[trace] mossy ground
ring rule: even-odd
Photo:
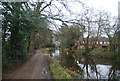
[[[65,69],[58,63],[52,58],[49,56],[48,57],[50,61],[50,68],[53,79],[72,79],[72,76],[70,75],[75,75],[75,73],[71,71],[70,71],[67,69]],[[70,74],[69,75],[69,73],[70,73]]]
[[[114,58],[116,55],[116,53],[106,50],[107,51],[103,50],[94,50],[89,53],[89,54],[94,56],[98,56],[101,57],[99,56],[104,57],[110,59]]]

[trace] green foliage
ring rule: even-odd
[[[39,13],[39,15],[35,13],[35,9],[34,11],[27,2],[15,2],[17,3],[11,2],[6,2],[8,3],[2,2],[2,14],[3,18],[2,23],[2,38],[3,46],[3,59],[4,57],[3,63],[3,67],[8,65],[10,63],[15,60],[20,60],[25,59],[27,53],[32,52],[36,49],[40,49],[42,47],[49,47],[54,45],[52,39],[53,39],[52,35],[53,33],[48,27],[48,21],[47,23],[46,18],[42,17]]]
[[[37,49],[41,48],[50,47],[54,46],[53,39],[53,35],[52,37],[53,33],[52,30],[51,30],[48,28],[43,28],[39,30],[36,37],[36,48],[39,48]]]
[[[20,8],[22,8],[22,4],[24,3],[2,3],[3,8],[4,6],[2,14],[4,16],[3,19],[2,29],[3,31],[3,40],[4,52],[7,51],[5,55],[7,56],[9,52],[9,57],[13,60],[19,59],[23,59],[26,53],[25,45],[26,45],[25,41],[27,40],[25,40],[26,32],[27,28],[26,28],[28,24],[26,20],[26,22],[24,22],[25,17],[24,16],[26,15],[21,12],[25,12]],[[9,48],[6,46],[7,44],[9,47]]]
[[[71,47],[77,44],[79,40],[79,38],[81,34],[80,28],[77,26],[62,26],[60,29],[60,34],[59,32],[58,36],[60,39],[59,40],[62,48],[63,47],[67,47],[67,48],[71,49]]]
[[[10,65],[11,62],[11,58],[9,57],[6,58],[4,55],[2,58],[3,64],[2,62],[2,67],[7,67],[9,63]]]

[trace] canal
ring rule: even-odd
[[[63,52],[60,50],[50,50],[49,53],[52,58],[53,58],[65,68],[66,68],[72,71],[74,71],[78,74],[73,78],[78,79],[120,79],[120,68],[116,61],[117,60],[104,59],[106,58],[92,56],[86,55],[77,54],[75,55],[74,53],[68,52]]]

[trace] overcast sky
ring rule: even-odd
[[[117,16],[118,14],[118,3],[120,0],[79,0],[84,3],[88,6],[88,7],[93,8],[96,10],[106,10],[110,13],[111,13],[112,16]],[[68,6],[71,8],[69,9],[73,11],[71,12],[74,12],[76,15],[76,13],[80,13],[82,9],[82,5],[81,4],[76,2],[71,2],[73,3],[67,3],[71,6]],[[64,11],[66,10],[63,10],[63,12],[66,16],[65,15],[65,19],[69,19],[74,18],[72,19],[77,18],[79,17],[72,15],[74,14],[70,15],[67,14],[70,14]],[[53,3],[58,4],[56,5],[60,7],[60,4],[56,2]],[[62,24],[62,23],[58,21],[59,22],[55,22],[60,25]],[[69,1],[76,1],[74,0],[66,0]],[[53,11],[53,12],[54,13],[56,10]]]
[[[117,16],[118,14],[118,3],[120,0],[79,0],[82,2],[88,6],[88,7],[93,8],[96,10],[106,10],[110,13],[111,13],[112,16]],[[73,10],[71,11],[75,13],[71,15],[67,15],[70,14],[64,10],[66,9],[63,9],[63,13],[67,16],[63,17],[66,19],[70,19],[73,18],[71,19],[77,18],[79,17],[74,15],[74,14],[81,13],[82,7],[82,5],[80,3],[76,2],[74,2],[70,3],[72,2],[68,3],[69,4],[70,10]],[[57,1],[53,3],[58,4],[56,5],[60,7],[60,6],[60,5]],[[71,1],[76,1],[74,0],[67,0],[68,2]],[[52,12],[54,13],[57,11],[55,10]]]
[[[86,4],[87,4],[87,6],[95,8],[96,10],[100,10],[101,9],[109,11],[113,16],[116,15],[118,15],[118,3],[120,0],[78,0],[80,1]],[[69,3],[69,1],[76,1],[74,0],[65,0],[68,1],[68,4],[70,4],[72,8],[75,12],[80,12],[80,9],[81,5],[80,4],[76,2],[77,3],[71,3],[73,4]],[[60,6],[61,5],[56,2],[60,0],[54,0],[54,3],[58,5],[56,6]],[[32,1],[42,1],[40,0],[29,0]],[[51,0],[44,0],[49,2]]]
[[[113,15],[118,15],[118,3],[120,0],[83,0],[85,3],[91,7],[93,7],[97,9],[102,9],[100,8],[105,9],[108,11]]]

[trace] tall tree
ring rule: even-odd
[[[78,44],[81,33],[80,28],[78,26],[70,25],[72,26],[67,26],[63,25],[59,30],[60,30],[58,36],[60,39],[59,40],[62,48],[67,48],[71,49],[72,47],[73,46]]]

